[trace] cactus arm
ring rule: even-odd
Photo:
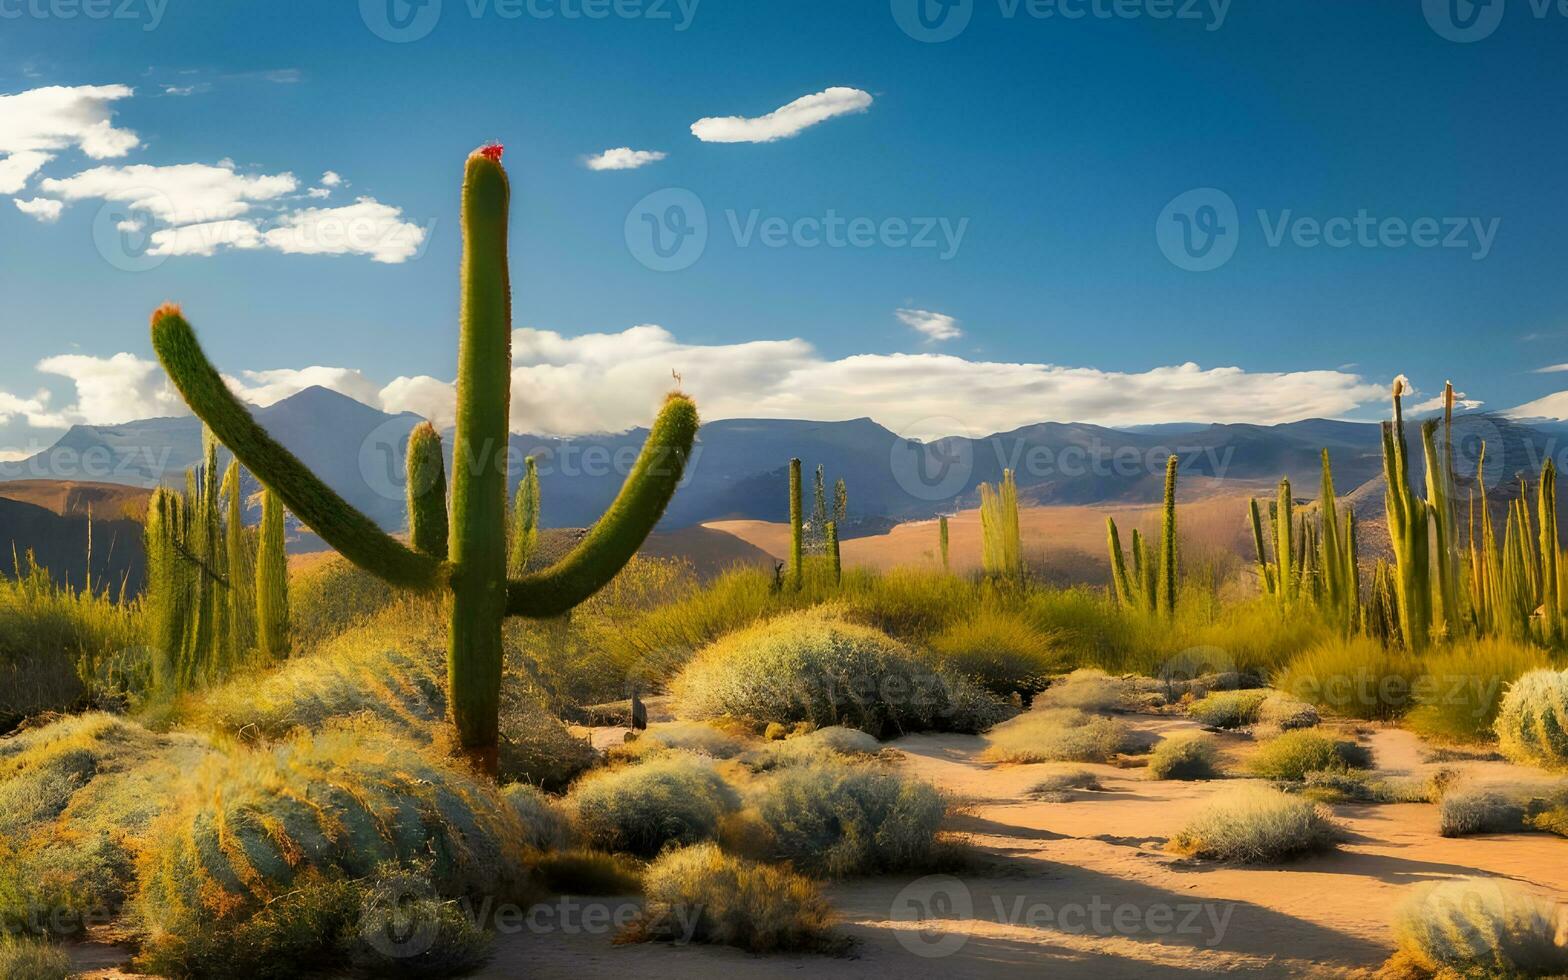
[[[429,421],[414,427],[409,438],[407,453],[407,505],[411,546],[418,552],[438,558],[445,558],[449,545],[449,531],[447,507],[447,487],[441,439]]]
[[[444,573],[441,561],[411,550],[385,533],[369,518],[342,499],[254,421],[248,410],[234,397],[203,352],[193,331],[177,306],[169,304],[152,314],[152,343],[161,362],[192,411],[210,427],[224,446],[295,514],[319,536],[355,564],[392,583],[420,590],[432,590],[442,584]]]
[[[1132,587],[1127,571],[1124,555],[1120,543],[1118,529],[1113,518],[1108,516],[1106,520],[1109,557],[1111,562],[1114,593],[1121,607],[1131,610],[1134,606]]]
[[[545,618],[562,614],[605,586],[635,553],[658,522],[680,482],[691,453],[699,424],[696,403],[681,393],[671,393],[618,497],[577,547],[552,567],[508,583],[507,614],[532,618]]]
[[[1178,595],[1178,560],[1176,494],[1179,458],[1173,455],[1168,458],[1165,481],[1160,564],[1160,598],[1165,616],[1174,616]]]
[[[1249,501],[1249,520],[1259,572],[1262,592],[1267,595],[1272,595],[1276,592],[1274,579],[1268,560],[1265,548],[1263,527],[1257,499],[1252,497]]]

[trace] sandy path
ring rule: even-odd
[[[1568,895],[1568,841],[1544,835],[1505,835],[1448,840],[1437,835],[1437,807],[1423,804],[1335,807],[1352,838],[1339,852],[1278,866],[1246,868],[1191,864],[1164,853],[1160,846],[1224,781],[1209,783],[1149,782],[1137,770],[1053,765],[990,766],[978,761],[982,738],[923,734],[892,743],[905,756],[901,766],[968,803],[953,828],[972,838],[981,866],[962,875],[868,879],[833,884],[827,891],[858,945],[851,958],[749,956],[734,950],[672,945],[613,946],[608,930],[543,927],[499,938],[496,959],[481,976],[691,978],[742,974],[748,977],[1080,977],[1093,978],[1196,977],[1222,972],[1285,977],[1370,975],[1390,952],[1388,917],[1408,886],[1421,881],[1464,875],[1504,876],[1559,897]],[[1025,794],[1044,774],[1064,768],[1090,768],[1107,790],[1062,803],[1031,802]],[[1380,769],[1416,774],[1435,767],[1422,761],[1419,741],[1407,732],[1386,728],[1369,736]],[[1473,779],[1538,778],[1545,774],[1494,763],[1448,763]],[[1137,727],[1156,732],[1191,726],[1184,719],[1136,717]],[[1251,748],[1246,736],[1223,736],[1228,757],[1240,760]],[[594,900],[610,911],[633,906],[631,900]]]

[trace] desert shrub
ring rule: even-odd
[[[1389,648],[1374,638],[1358,636],[1348,639],[1337,639],[1315,646],[1291,659],[1286,667],[1273,678],[1273,686],[1332,715],[1368,720],[1391,720],[1402,716],[1412,705],[1416,683],[1422,672],[1422,663],[1405,652]]]
[[[930,858],[946,807],[941,795],[930,785],[878,767],[826,761],[781,770],[765,782],[753,801],[759,816],[771,832],[777,855],[794,863],[797,868],[815,874],[839,876],[921,869]]]
[[[1258,707],[1256,716],[1257,724],[1260,728],[1283,731],[1315,727],[1321,720],[1317,709],[1313,706],[1284,694],[1271,691]]]
[[[1432,781],[1409,777],[1382,777],[1372,772],[1357,770],[1326,770],[1306,773],[1301,789],[1304,796],[1325,803],[1356,803],[1375,804],[1436,802],[1440,794]]]
[[[365,975],[407,978],[459,976],[479,966],[488,957],[489,939],[457,903],[437,897],[426,867],[385,864],[364,879],[350,879],[338,873],[305,872],[291,888],[245,919],[195,922],[180,930],[154,933],[135,961],[140,970],[177,976],[282,980],[330,968],[352,968]]]
[[[900,643],[876,629],[847,621],[837,609],[825,608],[789,614],[730,635],[703,650],[673,683],[673,692],[684,713],[697,719],[727,716],[755,721],[807,721],[819,726],[842,724],[876,735],[934,729],[972,732],[985,729],[1006,713],[1003,705],[965,680],[932,667]]]
[[[1268,779],[1301,781],[1310,773],[1321,771],[1341,771],[1370,768],[1372,761],[1370,751],[1351,740],[1337,739],[1312,730],[1298,730],[1283,733],[1263,743],[1249,761],[1248,768],[1254,774]]]
[[[1197,733],[1168,737],[1155,746],[1150,755],[1147,770],[1149,778],[1159,780],[1203,780],[1215,778],[1219,773],[1217,766],[1217,750],[1211,737]]]
[[[1072,708],[1036,708],[996,727],[987,736],[988,746],[983,756],[990,761],[1025,763],[1061,761],[1074,762],[1105,762],[1118,753],[1128,751],[1135,746],[1133,733],[1127,724],[1121,720],[1088,714]]]
[[[1054,708],[1069,708],[1093,712],[1107,712],[1127,710],[1133,707],[1136,695],[1135,686],[1127,679],[1111,676],[1096,668],[1082,668],[1067,675],[1036,698],[1036,706]]]
[[[843,943],[832,931],[832,909],[813,882],[789,871],[726,855],[713,844],[701,844],[668,853],[650,866],[644,879],[645,913],[629,931],[630,939],[689,941],[730,945],[756,953],[792,950],[824,951],[842,949]]]
[[[1537,670],[1523,675],[1507,687],[1494,726],[1501,751],[1513,761],[1551,768],[1568,768],[1568,671]]]
[[[883,749],[877,739],[865,732],[841,726],[832,726],[769,743],[743,757],[744,764],[753,771],[760,772],[788,766],[800,765],[832,757],[865,757],[877,755]]]
[[[651,858],[669,844],[686,845],[710,839],[717,833],[721,817],[739,806],[739,797],[708,761],[682,752],[652,757],[644,763],[589,774],[574,785],[566,801],[579,837],[593,847]]]
[[[1213,728],[1230,729],[1244,728],[1257,723],[1263,705],[1271,693],[1265,690],[1215,691],[1189,705],[1187,710],[1190,717],[1202,724]]]
[[[702,722],[676,721],[656,724],[643,731],[633,745],[639,745],[646,749],[655,747],[682,751],[708,756],[715,759],[728,759],[740,755],[746,746],[738,737]]]
[[[970,617],[953,623],[930,639],[930,647],[938,663],[954,673],[968,678],[990,693],[1004,698],[1018,692],[1027,700],[1048,685],[1050,671],[1060,668],[1061,654],[1050,636],[1042,632],[1025,617],[988,607]]]
[[[1078,769],[1055,774],[1038,781],[1028,792],[1028,796],[1043,802],[1065,802],[1072,799],[1074,791],[1084,791],[1097,792],[1104,788],[1095,775],[1087,770]]]
[[[1402,719],[1405,727],[1429,737],[1449,742],[1474,743],[1492,740],[1493,730],[1507,686],[1526,673],[1548,667],[1550,661],[1540,649],[1507,640],[1490,638],[1474,641],[1464,646],[1428,653],[1422,660],[1424,674],[1418,679],[1415,695],[1416,706]]]
[[[70,958],[63,949],[39,940],[13,936],[0,931],[0,976],[12,980],[64,980],[72,972]]]
[[[1172,851],[1194,857],[1240,863],[1268,863],[1292,856],[1324,850],[1333,846],[1340,838],[1340,830],[1316,804],[1271,788],[1255,785],[1239,785],[1215,795],[1171,841]]]
[[[560,805],[537,787],[522,783],[514,783],[503,787],[501,794],[516,813],[523,829],[525,843],[537,850],[557,850],[569,846],[571,837],[570,821]]]
[[[1525,829],[1526,810],[1523,800],[1496,791],[1477,789],[1459,789],[1444,795],[1439,804],[1439,820],[1440,834],[1446,838],[1478,834],[1519,832]]]
[[[1489,879],[1462,879],[1417,885],[1395,913],[1392,927],[1399,957],[1428,974],[1469,977],[1502,977],[1558,975],[1568,972],[1568,951],[1556,940],[1560,910],[1555,903],[1532,894],[1509,882]]]
[[[534,869],[541,885],[557,894],[607,896],[639,894],[642,886],[643,865],[630,857],[600,851],[579,849],[558,851],[542,855],[536,861]]]
[[[190,936],[201,929],[246,921],[293,889],[304,874],[365,878],[389,862],[429,861],[428,877],[439,897],[517,895],[525,878],[526,832],[516,812],[497,789],[438,750],[365,720],[299,733],[274,746],[253,749],[242,746],[211,758],[195,773],[190,791],[151,825],[140,864],[139,913],[153,935]]]
[[[307,649],[348,630],[366,624],[383,609],[403,599],[398,589],[335,553],[329,552],[297,559],[299,567],[290,570],[290,625],[296,643]],[[439,617],[439,606],[430,603],[430,613]]]

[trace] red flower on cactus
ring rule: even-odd
[[[494,162],[500,163],[504,150],[504,145],[500,143],[490,143],[480,148],[477,152],[481,155]]]

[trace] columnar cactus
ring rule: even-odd
[[[1394,419],[1382,425],[1383,463],[1386,486],[1385,504],[1388,528],[1396,562],[1396,578],[1400,631],[1408,648],[1419,651],[1426,647],[1430,638],[1432,615],[1429,539],[1430,512],[1427,503],[1415,494],[1410,485],[1409,452],[1404,429],[1402,402],[1406,382],[1402,375],[1394,381],[1392,392]]]
[[[264,661],[274,661],[288,657],[291,650],[284,506],[278,494],[269,488],[263,491],[260,537],[257,559],[256,611],[258,652]]]
[[[1451,558],[1457,543],[1457,532],[1454,524],[1450,477],[1446,457],[1436,446],[1437,421],[1433,419],[1422,424],[1422,439],[1426,473],[1426,500],[1433,530],[1432,555],[1437,574],[1437,608],[1441,615],[1443,633],[1456,638],[1462,621],[1458,603],[1458,568]]]
[[[244,526],[242,491],[242,471],[238,461],[232,461],[221,484],[226,513],[226,548],[230,639],[228,657],[231,665],[237,665],[254,642],[254,588],[249,545]]]
[[[447,488],[441,439],[432,424],[423,421],[410,432],[406,455],[406,487],[410,542],[414,550],[431,556],[444,556],[449,548],[449,525],[447,507]]]
[[[1106,517],[1107,541],[1111,565],[1114,592],[1121,606],[1129,610],[1135,608],[1135,602],[1132,582],[1129,577],[1116,523],[1112,517]]]
[[[836,521],[829,520],[825,525],[825,534],[827,554],[829,561],[832,579],[835,584],[840,583],[842,570],[840,546]]]
[[[825,554],[826,548],[825,527],[829,519],[828,505],[825,478],[825,467],[819,463],[814,474],[813,503],[810,525],[810,549],[813,554]]]
[[[1275,549],[1277,596],[1282,606],[1289,607],[1294,601],[1299,584],[1293,539],[1294,530],[1292,489],[1288,478],[1282,478],[1279,486],[1277,500],[1273,513],[1275,536]]]
[[[1549,644],[1556,643],[1562,632],[1562,613],[1559,602],[1558,564],[1559,552],[1555,484],[1556,471],[1553,462],[1549,457],[1543,466],[1538,494],[1539,547],[1542,568],[1541,579],[1542,638]]]
[[[1165,615],[1174,616],[1179,588],[1178,573],[1177,518],[1175,500],[1179,459],[1173,454],[1167,461],[1164,496],[1160,561],[1159,602]]]
[[[1266,595],[1276,595],[1276,579],[1267,557],[1263,525],[1257,499],[1253,498],[1249,500],[1249,519],[1259,573],[1260,590]]]
[[[847,486],[844,478],[840,478],[835,481],[832,511],[832,519],[842,528],[847,516]]]
[[[792,458],[789,463],[789,489],[790,501],[789,506],[791,533],[790,571],[791,584],[798,589],[803,584],[803,565],[804,553],[802,484],[801,461],[797,458]]]
[[[525,463],[525,475],[519,485],[514,501],[510,548],[508,565],[510,575],[521,576],[538,545],[542,496],[536,457],[528,456]]]
[[[462,193],[462,267],[459,365],[449,547],[446,560],[405,545],[347,503],[258,426],[206,358],[179,308],[169,304],[152,315],[152,342],[163,365],[191,408],[254,475],[312,530],[351,561],[391,583],[423,592],[450,592],[448,662],[451,714],[462,750],[484,771],[497,772],[499,690],[502,661],[502,623],[506,616],[546,618],[562,615],[603,587],[631,558],[660,518],[681,477],[699,425],[695,404],[681,393],[670,394],[620,495],[574,550],[553,567],[509,580],[506,571],[506,472],[511,364],[511,307],[507,247],[510,189],[499,146],[487,146],[468,157]]]
[[[939,519],[939,546],[942,568],[946,571],[950,569],[950,557],[949,526],[947,516],[943,515]]]

